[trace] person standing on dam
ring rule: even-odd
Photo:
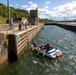
[[[26,21],[25,24],[25,29],[27,29],[28,23],[28,21]]]
[[[19,24],[19,28],[20,32],[22,29],[22,23],[23,25],[22,20]]]

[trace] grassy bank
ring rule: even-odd
[[[1,15],[0,18],[0,24],[5,24],[6,22],[6,18],[3,18]]]

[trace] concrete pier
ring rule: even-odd
[[[8,30],[8,27],[6,32],[6,30],[1,30],[1,33],[0,34],[4,34],[3,38],[6,38],[8,41],[8,46],[5,51],[2,50],[1,51],[0,53],[3,54],[1,55],[0,56],[0,64],[2,64],[5,60],[14,61],[18,59],[18,56],[19,54],[27,45],[37,34],[43,26],[43,24],[41,24],[37,25],[27,26],[27,29],[24,29],[21,31],[18,30],[18,26],[14,26],[14,33],[12,30]],[[2,51],[4,52],[2,53],[1,53]],[[1,27],[1,29],[2,29],[2,28]],[[3,44],[2,43],[2,45],[3,45]]]
[[[76,32],[76,24],[72,24],[62,23],[52,22],[48,22],[50,23],[44,23],[44,25],[55,25],[69,30]]]
[[[71,31],[76,32],[76,25],[72,25],[62,24],[57,24],[57,26],[64,28]]]

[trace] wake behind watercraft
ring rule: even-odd
[[[32,52],[34,50],[38,52],[38,55],[40,53],[44,55],[42,56],[47,56],[53,59],[60,57],[62,54],[61,50],[60,50],[57,48],[52,47],[48,52],[47,49],[43,49],[43,50],[39,47],[32,45],[31,44]]]

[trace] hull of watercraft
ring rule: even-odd
[[[32,45],[32,50],[34,50],[38,52],[38,55],[40,53],[44,55],[42,56],[47,56],[54,59],[55,58],[59,57],[63,54],[62,53],[58,48],[54,48],[48,51],[44,50],[40,50],[37,46],[35,49]]]

